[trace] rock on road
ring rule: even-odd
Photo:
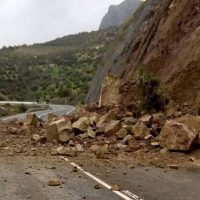
[[[37,200],[80,200],[84,199],[97,200],[110,200],[108,199],[116,200],[120,199],[116,195],[102,187],[98,190],[94,188],[96,182],[90,179],[79,172],[73,172],[73,167],[68,164],[60,159],[31,158],[25,157],[27,158],[13,158],[1,159],[0,170],[0,199],[9,200],[24,200],[28,199]],[[59,178],[62,182],[61,186],[54,187],[48,186],[48,180],[55,178]]]
[[[83,199],[94,200],[117,200],[122,199],[111,191],[105,188],[100,184],[95,190],[96,181],[83,174],[80,170],[73,172],[73,166],[63,160],[59,157],[53,158],[29,157],[2,157],[0,160],[0,199],[9,200],[24,200],[28,199],[37,200],[79,200]],[[199,199],[200,191],[199,192],[200,182],[199,183],[200,176],[199,169],[193,169],[189,170],[183,169],[166,171],[166,169],[140,167],[132,169],[129,169],[117,167],[113,168],[88,165],[89,166],[85,166],[86,170],[97,176],[102,180],[112,184],[117,184],[121,186],[123,190],[128,190],[146,200],[195,200]],[[54,187],[48,186],[48,181],[54,178],[58,178],[62,182],[61,186]],[[138,200],[138,199],[129,197],[128,199]]]

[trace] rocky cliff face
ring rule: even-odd
[[[98,99],[100,91],[102,79],[109,73],[116,74],[125,82],[133,80],[141,66],[157,76],[165,87],[170,98],[178,104],[182,105],[186,102],[192,107],[199,107],[200,103],[200,81],[199,77],[200,71],[200,0],[195,0],[191,1],[185,0],[148,0],[142,5],[130,21],[125,26],[121,28],[115,41],[110,49],[105,55],[94,79],[88,95],[87,101],[90,102]],[[128,91],[126,97],[130,98],[137,94],[130,93],[132,91]]]
[[[125,0],[125,1],[118,5],[114,6],[115,5],[110,6],[108,13],[104,16],[100,25],[100,29],[106,29],[110,27],[117,27],[124,23],[130,16],[134,13],[141,3],[141,1],[139,0]]]

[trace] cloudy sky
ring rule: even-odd
[[[31,43],[48,41],[53,39],[59,37],[69,34],[76,33],[83,31],[97,30],[101,20],[104,14],[107,12],[109,5],[114,4],[118,4],[124,0],[0,0],[0,47],[3,46],[23,44],[31,44]]]

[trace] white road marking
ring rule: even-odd
[[[78,169],[83,173],[100,184],[109,190],[111,190],[111,191],[119,196],[123,199],[126,200],[143,200],[145,199],[140,199],[137,195],[130,193],[132,192],[126,191],[128,190],[122,191],[126,194],[124,194],[120,191],[112,191],[112,187],[110,185],[103,181],[98,178],[90,173],[86,171],[78,165],[76,163],[72,162],[69,161],[69,159],[62,156],[60,157],[67,162],[68,162],[73,166],[78,168],[76,169]]]
[[[35,102],[27,102],[13,101],[0,101],[0,104],[14,104],[12,105],[17,104],[22,104],[29,105],[33,104],[34,105],[39,103]]]
[[[53,112],[48,112],[44,114],[38,116],[38,118],[42,118],[42,117],[47,115]]]
[[[143,199],[142,199],[136,195],[127,190],[123,190],[122,192],[135,199],[136,200],[145,200]]]
[[[73,108],[73,109],[66,113],[67,116],[69,114],[75,110],[77,109],[75,108]]]

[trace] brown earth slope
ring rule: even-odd
[[[185,101],[192,107],[198,107],[200,102],[200,81],[199,77],[200,67],[200,0],[194,0],[190,1],[186,0],[148,0],[140,7],[132,19],[120,29],[115,41],[112,46],[108,51],[103,60],[94,80],[89,92],[87,101],[90,102],[98,99],[102,80],[108,73],[112,73],[116,74],[123,79],[124,82],[134,79],[137,71],[142,66],[157,76],[166,88],[168,94],[177,104],[182,105]],[[130,97],[136,95],[128,91]]]

